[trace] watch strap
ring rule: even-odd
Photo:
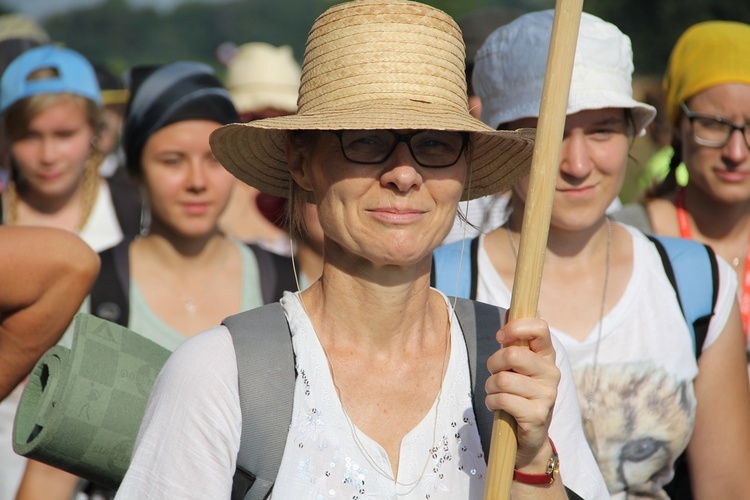
[[[513,474],[513,480],[526,484],[553,484],[559,473],[559,459],[557,451],[553,441],[550,438],[550,442],[553,453],[548,462],[546,473],[536,474],[525,473],[514,469]]]

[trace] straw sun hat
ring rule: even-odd
[[[496,131],[471,116],[468,109],[464,64],[465,51],[461,33],[455,22],[444,12],[420,3],[406,0],[358,0],[332,6],[318,18],[309,32],[303,64],[297,114],[224,126],[213,133],[210,141],[213,152],[226,169],[241,180],[267,193],[285,197],[289,194],[291,178],[287,166],[285,152],[285,132],[292,130],[393,129],[469,131],[472,137],[470,149],[470,178],[463,192],[462,201],[504,190],[528,172],[533,148],[533,132]]]

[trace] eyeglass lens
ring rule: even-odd
[[[750,122],[741,125],[737,125],[725,118],[694,113],[683,103],[683,109],[691,123],[695,140],[698,144],[710,147],[722,147],[727,144],[735,130],[740,130],[744,137],[747,147],[750,148]]]
[[[390,130],[346,130],[336,133],[339,137],[344,155],[349,161],[367,164],[376,164],[385,161],[392,153],[399,142],[407,142],[409,148],[417,163],[425,167],[441,168],[451,166],[457,162],[464,149],[466,135],[462,132],[442,131],[422,131],[406,135],[398,134]]]

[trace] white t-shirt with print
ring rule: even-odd
[[[613,498],[625,498],[625,490],[657,498],[672,475],[672,457],[677,457],[686,447],[693,429],[696,402],[692,383],[698,372],[692,341],[674,290],[667,277],[656,247],[638,230],[624,225],[632,235],[634,260],[632,276],[620,301],[603,319],[597,367],[598,382],[591,404],[592,412],[587,434]],[[599,326],[598,322],[582,343],[551,325],[551,331],[566,348],[575,375],[581,409],[585,412],[588,405]],[[737,278],[730,265],[719,258],[719,292],[715,310],[703,348],[708,349],[716,340],[725,326],[734,302]],[[477,299],[506,308],[510,303],[510,291],[494,268],[485,249],[482,236],[477,261],[478,272]]]

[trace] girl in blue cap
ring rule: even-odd
[[[2,116],[3,134],[10,156],[0,160],[11,169],[10,180],[0,196],[0,222],[5,225],[55,227],[76,233],[94,250],[98,252],[117,244],[126,232],[136,232],[135,228],[124,228],[117,213],[130,213],[138,226],[140,202],[116,206],[113,200],[114,189],[98,175],[98,167],[102,157],[97,146],[102,124],[101,96],[95,73],[90,63],[80,54],[72,50],[49,45],[28,49],[9,64],[0,80],[0,112]],[[15,491],[23,469],[24,460],[13,453],[8,445],[0,449],[0,498]],[[21,393],[19,388],[0,405],[0,442],[9,443],[10,423]]]
[[[98,167],[102,159],[98,144],[103,125],[101,92],[92,66],[83,56],[73,50],[52,46],[41,46],[23,53],[10,64],[2,77],[0,101],[5,138],[9,142],[11,179],[2,201],[2,223],[10,225],[33,225],[59,227],[79,234],[94,250],[99,251],[116,245],[126,233],[136,233],[138,228],[121,222],[127,215],[138,223],[139,201],[116,207],[110,185],[99,176]]]

